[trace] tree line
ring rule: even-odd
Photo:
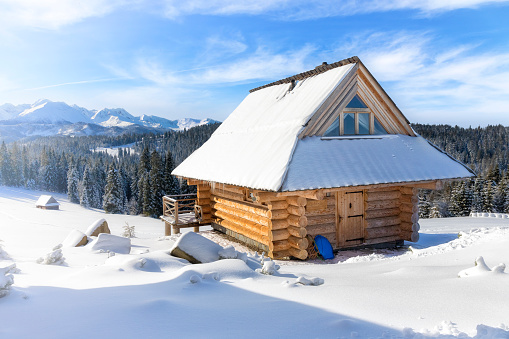
[[[120,136],[46,137],[0,145],[0,184],[54,192],[67,193],[70,201],[92,208],[100,208],[110,213],[144,214],[150,216],[159,216],[162,212],[161,196],[192,192],[193,187],[178,181],[170,174],[173,169],[208,139],[219,125],[198,126],[185,131],[171,131],[160,134],[125,134]],[[509,213],[509,137],[508,128],[499,125],[473,128],[464,128],[456,126],[413,124],[413,128],[419,134],[477,172],[477,178],[449,183],[441,191],[421,190],[419,194],[420,216],[424,218],[432,217],[464,216],[472,212],[494,212]],[[99,147],[118,146],[115,154],[99,151]]]
[[[3,142],[0,146],[0,184],[7,186],[24,187],[28,189],[37,189],[67,194],[70,201],[86,207],[103,209],[109,213],[141,214],[157,217],[162,214],[162,196],[167,195],[192,193],[194,187],[179,181],[170,173],[178,164],[206,141],[219,125],[216,124],[196,127],[185,131],[172,131],[161,134],[126,135],[115,137],[94,136],[80,137],[47,137],[21,142],[14,142],[8,145]],[[121,145],[113,155],[103,151],[98,151],[98,147],[106,147]]]

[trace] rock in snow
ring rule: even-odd
[[[90,225],[85,233],[88,236],[97,236],[101,233],[105,233],[109,234],[111,233],[109,229],[107,221],[102,218],[97,220],[92,224]]]
[[[64,247],[75,247],[87,245],[88,239],[87,235],[82,232],[78,230],[72,230],[66,238],[62,243],[63,248]]]
[[[194,232],[189,232],[182,235],[175,243],[170,252],[171,255],[185,259],[194,264],[201,263],[209,263],[220,259],[219,252],[224,250],[223,247],[208,239]]]

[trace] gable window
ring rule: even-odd
[[[374,135],[387,134],[385,129],[367,106],[357,94],[347,105],[326,131],[323,136],[326,137],[340,136],[357,135]]]

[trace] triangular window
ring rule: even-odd
[[[339,113],[338,118],[334,120],[323,135],[325,137],[332,137],[346,135],[374,135],[387,134],[387,132],[377,118],[360,97],[356,94],[352,100],[347,104],[343,111]]]
[[[347,108],[368,108],[359,96],[356,94],[355,96],[349,103],[346,107]]]

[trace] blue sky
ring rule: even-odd
[[[355,55],[361,59],[411,122],[457,124],[464,127],[491,124],[509,124],[509,1],[459,0],[348,0],[344,1],[300,0],[193,0],[183,1],[161,0],[93,0],[81,1],[59,0],[0,0],[0,103],[32,103],[42,98],[74,104],[90,109],[123,107],[133,115],[152,114],[172,119],[184,117],[225,119],[254,87],[313,68],[324,61],[330,63]]]

